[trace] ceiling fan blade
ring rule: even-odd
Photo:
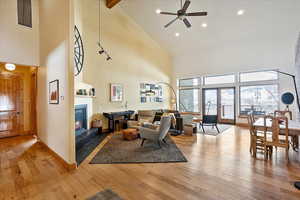
[[[160,14],[167,15],[177,15],[177,13],[165,12],[160,12]]]
[[[206,16],[209,14],[206,12],[196,12],[192,13],[186,13],[186,16]]]
[[[170,26],[172,24],[177,20],[180,18],[178,17],[176,18],[164,26],[166,28]]]
[[[182,8],[182,11],[186,12],[191,2],[190,0],[186,0]]]
[[[189,28],[191,27],[190,21],[189,23],[188,19],[184,18],[183,21],[188,29]]]

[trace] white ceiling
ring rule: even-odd
[[[123,0],[120,4],[127,14],[133,18],[147,32],[157,41],[163,46],[174,56],[193,51],[197,51],[204,48],[208,49],[220,44],[224,41],[246,40],[250,37],[252,38],[259,34],[262,37],[269,37],[269,32],[273,32],[289,31],[291,19],[299,21],[300,4],[300,0],[193,0],[188,11],[192,12],[197,11],[208,11],[208,17],[188,17],[193,27],[187,30],[182,21],[178,21],[165,30],[164,25],[174,18],[174,16],[157,15],[155,11],[159,8],[163,11],[168,11],[173,12],[178,10],[180,5],[179,0]],[[244,16],[237,16],[237,11],[243,9],[246,11]],[[208,27],[205,29],[201,27],[201,23],[207,23]],[[173,35],[177,32],[181,34],[178,38]],[[294,25],[300,29],[300,23]]]

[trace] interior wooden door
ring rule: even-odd
[[[20,134],[20,131],[22,127],[22,122],[21,124],[22,116],[23,103],[22,94],[22,90],[21,77],[17,75],[9,74],[0,74],[0,138],[7,137],[15,136]]]

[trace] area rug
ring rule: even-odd
[[[104,190],[100,192],[99,192],[95,195],[87,199],[88,200],[123,200],[118,196],[119,195],[115,193],[111,190],[109,189],[105,189],[107,190]]]
[[[84,145],[78,149],[76,149],[76,161],[79,166],[92,152],[106,137],[109,134],[107,133],[101,133],[103,134],[98,134],[92,135]]]
[[[203,131],[201,127],[201,125],[198,129],[198,134],[204,134],[209,135],[216,136],[220,134],[221,134],[233,126],[231,125],[223,124],[219,124],[217,125],[220,132],[219,134],[215,127],[213,128],[210,126],[204,126],[205,133],[203,133]]]
[[[92,160],[89,164],[113,164],[146,163],[159,163],[182,162],[187,162],[187,160],[180,150],[173,141],[170,137],[166,137],[167,144],[162,144],[162,147],[160,148],[157,143],[152,142],[146,140],[143,147],[141,147],[141,139],[137,139],[132,141],[124,141],[121,134],[114,134],[112,137],[97,154]]]

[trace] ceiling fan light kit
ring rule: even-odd
[[[175,13],[171,12],[163,12],[159,10],[158,14],[167,15],[173,15],[177,17],[164,26],[166,28],[168,27],[176,21],[178,20],[178,19],[183,21],[183,22],[187,28],[191,28],[192,26],[187,17],[196,16],[206,16],[209,14],[206,12],[199,12],[187,13],[187,11],[191,3],[191,1],[190,0],[186,0],[184,4],[182,4],[182,0],[180,0],[181,5],[179,10]]]

